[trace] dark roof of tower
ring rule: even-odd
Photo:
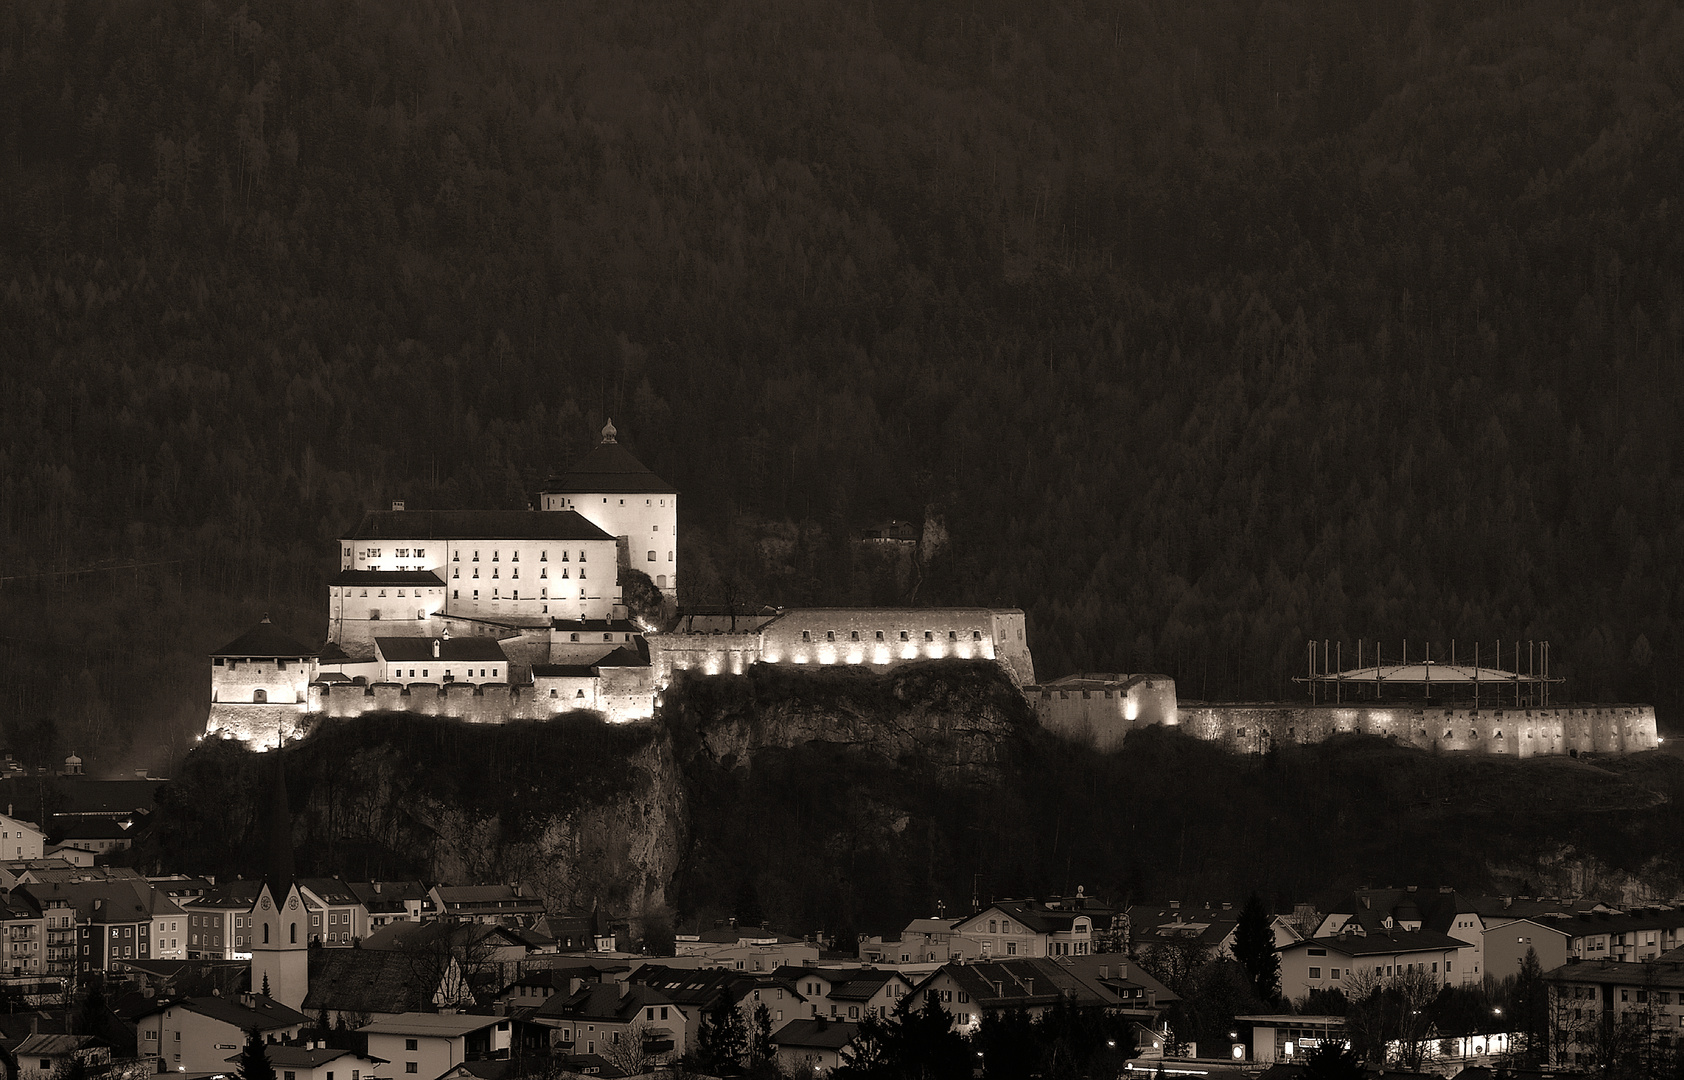
[[[574,511],[368,511],[357,526],[341,538],[347,540],[481,539],[489,540],[612,540],[611,536]]]
[[[564,494],[596,493],[609,494],[677,494],[677,488],[652,472],[625,447],[618,442],[611,422],[605,427],[603,440],[559,476],[550,480],[543,489],[543,493]]]
[[[220,649],[213,652],[211,656],[258,657],[287,658],[317,656],[317,650],[298,641],[274,626],[266,613],[260,623]]]

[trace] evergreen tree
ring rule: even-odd
[[[1547,1057],[1549,1020],[1548,985],[1544,980],[1541,965],[1534,948],[1529,947],[1521,962],[1512,993],[1513,1024],[1520,1034],[1522,1041],[1521,1053],[1526,1061],[1534,1064],[1543,1063]]]
[[[1305,1060],[1305,1080],[1361,1080],[1365,1074],[1361,1063],[1355,1051],[1336,1041],[1324,1040]]]
[[[1252,892],[1242,911],[1235,930],[1233,950],[1235,957],[1245,969],[1257,998],[1268,1005],[1274,1005],[1280,999],[1280,965],[1272,925],[1272,915],[1257,893]]]
[[[237,1080],[276,1080],[276,1073],[268,1057],[262,1034],[256,1027],[247,1031],[247,1038],[236,1069]]]

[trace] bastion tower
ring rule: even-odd
[[[574,511],[616,539],[620,564],[645,572],[668,600],[677,600],[677,489],[644,466],[617,438],[617,431],[610,420],[603,428],[599,444],[562,475],[550,481],[540,493],[540,509],[547,511]]]

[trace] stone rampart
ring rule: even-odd
[[[1074,679],[1039,687],[1024,688],[1043,728],[1106,753],[1120,748],[1130,733],[1153,724],[1176,725],[1180,719],[1173,678],[1161,675],[1139,674]]]
[[[1543,755],[1615,754],[1653,749],[1660,744],[1652,705],[1567,705],[1526,708],[1481,708],[1369,703],[1353,705],[1227,704],[1182,703],[1179,708],[1179,726],[1197,737],[1222,744],[1239,753],[1261,753],[1279,745],[1316,743],[1338,733],[1360,733],[1392,738],[1421,749],[1528,757]]]
[[[271,749],[279,746],[282,740],[301,736],[308,716],[297,703],[281,704],[260,704],[215,702],[211,704],[205,736],[237,739],[253,749]]]

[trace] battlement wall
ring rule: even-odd
[[[498,684],[375,683],[367,686],[352,684],[317,684],[310,687],[309,714],[330,719],[352,718],[374,712],[401,712],[452,718],[474,723],[503,723],[514,720],[546,720],[570,711],[599,712],[614,721],[646,719],[652,715],[652,690],[648,687],[647,669],[637,668],[602,678],[600,689],[593,680],[590,694],[580,699],[558,680],[547,680],[539,686]],[[301,716],[297,707],[292,707],[294,717]]]
[[[1121,748],[1129,734],[1151,724],[1178,725],[1179,709],[1173,678],[1161,675],[1139,674],[1097,680],[1085,679],[1074,685],[1027,686],[1025,691],[1043,728],[1106,753]]]
[[[1279,745],[1314,743],[1340,733],[1359,733],[1387,737],[1426,750],[1496,754],[1518,757],[1596,753],[1631,753],[1655,748],[1660,744],[1652,705],[1577,705],[1472,709],[1465,706],[1384,705],[1377,703],[1348,705],[1225,704],[1180,703],[1179,724],[1191,734],[1242,753],[1261,753]]]

